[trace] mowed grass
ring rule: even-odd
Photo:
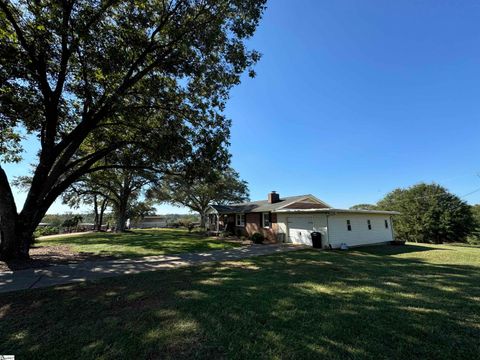
[[[98,282],[0,295],[0,350],[6,354],[16,354],[18,358],[87,359],[182,359],[187,358],[210,359],[297,359],[301,358],[364,359],[478,359],[480,352],[480,248],[463,246],[422,245],[372,247],[341,252],[305,250],[247,259],[243,261],[221,263],[107,279]]]
[[[194,232],[190,233],[186,230],[180,229],[146,229],[142,230],[135,230],[124,233],[92,233],[75,236],[71,235],[59,237],[57,236],[44,238],[37,241],[37,245],[44,246],[66,245],[76,252],[80,252],[119,257],[132,257],[193,252],[214,250],[217,249],[229,249],[240,245],[237,243],[226,242],[217,238],[205,236]]]

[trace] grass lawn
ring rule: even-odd
[[[120,257],[131,257],[192,252],[205,251],[217,249],[229,249],[240,244],[226,242],[213,237],[208,237],[195,233],[190,233],[186,230],[178,229],[149,229],[147,230],[135,230],[130,232],[118,234],[112,233],[92,233],[75,236],[71,235],[62,237],[48,237],[37,241],[36,245],[45,246],[68,245],[74,252],[81,252]]]
[[[185,358],[291,359],[296,358],[477,359],[480,352],[480,247],[432,245],[406,245],[363,248],[346,252],[305,250],[238,261],[106,279],[97,282],[0,295],[0,353],[17,355],[19,359],[50,358],[54,359]]]

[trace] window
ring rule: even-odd
[[[236,214],[236,226],[245,226],[245,215],[243,214]]]
[[[266,212],[265,212],[263,213],[262,214],[262,226],[266,228],[269,228],[271,224],[270,219],[270,213]]]
[[[346,220],[347,226],[347,230],[350,231],[352,230],[351,224],[350,220]]]
[[[371,220],[367,220],[368,230],[372,230]]]
[[[384,220],[385,226],[385,228],[388,229],[389,228],[389,224],[387,219]]]

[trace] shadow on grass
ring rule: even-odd
[[[64,358],[210,358],[354,358],[475,359],[480,351],[480,300],[480,267],[471,265],[433,264],[428,262],[428,252],[423,249],[423,259],[386,256],[386,252],[398,250],[377,247],[347,252],[328,252],[302,251],[255,258],[248,260],[109,279],[96,283],[11,294],[0,297],[0,350],[27,358],[43,357]]]
[[[406,245],[399,245],[377,246],[369,246],[354,248],[352,250],[369,254],[386,255],[392,255],[405,254],[417,252],[429,251],[436,250],[436,251],[441,250],[446,250],[446,249],[431,247],[425,245],[413,244],[408,243],[410,244]]]
[[[129,257],[153,255],[181,253],[203,251],[226,248],[231,248],[239,245],[223,241],[219,239],[208,237],[195,233],[189,233],[185,230],[167,229],[159,230],[135,230],[120,234],[108,233],[97,233],[44,240],[39,243],[46,246],[60,244],[72,246],[75,250],[83,252],[95,253],[120,257]]]

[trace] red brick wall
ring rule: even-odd
[[[271,214],[271,220],[272,224],[270,228],[262,228],[262,213],[247,213],[246,216],[246,224],[245,229],[249,237],[250,236],[257,232],[263,234],[267,242],[276,242],[275,230],[277,226],[276,225],[277,217],[276,219],[276,214]]]

